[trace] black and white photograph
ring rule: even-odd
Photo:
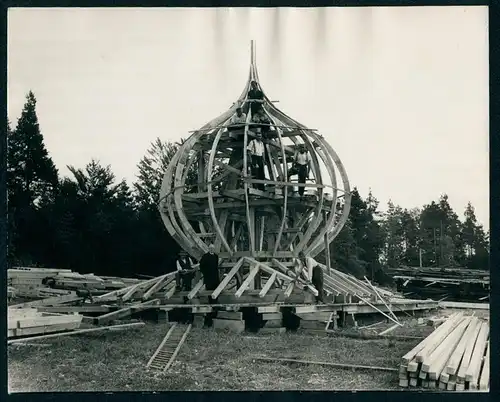
[[[489,392],[490,384],[489,69],[488,8],[476,6],[413,7],[236,8],[9,8],[7,24],[7,182],[8,204],[7,337],[8,392],[237,391],[348,391]]]

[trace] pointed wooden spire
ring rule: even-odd
[[[255,41],[253,40],[251,40],[251,65],[255,66],[256,64],[256,58],[255,45]]]

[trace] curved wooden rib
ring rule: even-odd
[[[227,242],[223,232],[218,222],[215,212],[213,199],[212,182],[211,180],[212,178],[214,164],[214,160],[217,152],[217,147],[224,129],[220,128],[217,133],[212,146],[211,151],[210,157],[208,165],[208,181],[207,185],[208,199],[209,209],[212,220],[213,225],[219,236],[222,243],[231,256],[234,254],[231,248]]]
[[[336,206],[337,198],[335,197],[331,212],[329,218],[329,220],[325,227],[321,230],[316,239],[308,248],[307,252],[312,255],[312,254],[316,255],[320,252],[324,250],[325,246],[324,242],[322,242],[322,237],[326,234],[329,229],[333,227],[333,230],[326,236],[329,244],[340,231],[346,222],[347,221],[350,208],[350,202],[351,200],[349,184],[347,176],[342,164],[336,153],[330,145],[316,134],[313,134],[318,142],[329,152],[337,167],[341,176],[345,193],[345,201],[342,214],[334,228],[333,225],[336,214]]]
[[[164,200],[160,204],[159,208],[162,219],[169,233],[178,243],[184,250],[197,259],[199,259],[205,250],[205,248],[201,249],[192,246],[189,240],[177,223],[174,215],[173,206],[171,202],[172,194],[173,190],[172,185],[173,179],[172,174],[180,157],[180,152],[178,151],[174,156],[167,167],[163,180],[160,192],[160,200]],[[230,109],[215,119],[205,125],[190,137],[196,137],[197,141],[201,136],[205,134],[206,130],[219,125],[230,118],[235,111],[237,106],[233,105]],[[168,214],[164,212],[163,206],[167,206]],[[245,90],[242,95],[244,96]]]
[[[172,176],[172,172],[181,154],[176,153],[167,168],[162,185],[162,197],[165,197],[164,205],[167,209],[167,215],[161,208],[160,210],[162,218],[170,234],[184,250],[196,258],[201,257],[199,250],[193,247],[191,242],[185,235],[183,231],[178,224],[173,210],[173,206],[171,200],[173,198],[172,183],[173,179]]]
[[[285,188],[286,191],[283,191],[284,198],[283,196],[282,218],[279,231],[276,237],[275,246],[272,254],[276,254],[281,244],[281,239],[287,218],[288,189]],[[275,127],[278,138],[280,145],[283,158],[283,166],[284,178],[282,178],[283,181],[287,180],[288,174],[286,155],[281,135],[281,130],[279,127]],[[270,116],[271,119],[275,124],[273,116]]]
[[[190,136],[181,147],[178,152],[180,155],[176,168],[174,186],[175,184],[174,195],[174,201],[179,221],[186,235],[190,238],[192,243],[197,246],[197,248],[204,252],[208,252],[208,248],[204,242],[200,240],[199,236],[196,233],[189,222],[184,212],[183,205],[182,195],[185,189],[185,180],[184,169],[189,169],[189,164],[187,161],[190,151],[196,142],[197,138],[196,136]]]
[[[319,225],[322,219],[321,211],[322,211],[324,199],[323,192],[318,190],[319,199],[313,217],[313,221],[309,224],[307,229],[303,236],[302,240],[294,247],[294,253],[298,253],[302,250],[309,240],[314,232],[316,226]],[[270,112],[279,116],[283,122],[287,125],[304,128],[306,127],[285,115],[284,113],[273,107]],[[320,167],[316,158],[313,164],[317,170],[317,177],[322,184],[321,177]],[[311,155],[315,155],[315,151],[311,143],[307,140],[306,145],[309,149]],[[305,138],[307,139],[307,134],[303,132]],[[327,161],[323,160],[324,163],[328,166]]]

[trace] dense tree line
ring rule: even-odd
[[[8,257],[10,265],[54,267],[68,268],[82,273],[91,272],[103,275],[129,276],[137,273],[155,275],[170,270],[179,248],[163,226],[157,207],[160,187],[164,171],[180,144],[156,140],[138,165],[139,174],[131,189],[125,181],[117,181],[110,167],[93,160],[84,167],[67,166],[71,177],[61,177],[45,146],[36,113],[36,98],[30,91],[16,127],[12,129],[8,121],[8,167],[7,171],[9,244]],[[330,247],[332,266],[360,277],[366,276],[380,282],[391,280],[384,272],[386,268],[402,265],[417,266],[461,266],[476,269],[489,269],[489,236],[477,221],[472,204],[467,204],[462,222],[450,206],[446,194],[419,209],[405,209],[390,202],[385,213],[380,212],[378,201],[371,192],[364,199],[355,187],[352,193],[351,211],[347,223]],[[194,172],[188,178],[188,183],[196,184],[196,177]]]

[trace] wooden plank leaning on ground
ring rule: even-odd
[[[328,362],[308,361],[302,360],[279,358],[255,357],[251,357],[252,360],[268,362],[288,363],[303,364],[312,364],[325,366],[337,368],[350,369],[357,369],[372,370],[392,372],[398,372],[399,370],[395,368],[388,367],[366,366],[362,365],[344,364]]]
[[[22,339],[12,339],[7,341],[7,344],[11,344],[25,342],[27,341],[30,342],[35,340],[52,338],[64,336],[68,336],[81,334],[94,332],[108,330],[119,330],[126,329],[134,327],[144,326],[146,324],[143,322],[139,322],[137,323],[133,323],[125,324],[96,328],[87,329],[79,330],[68,332],[30,337]]]

